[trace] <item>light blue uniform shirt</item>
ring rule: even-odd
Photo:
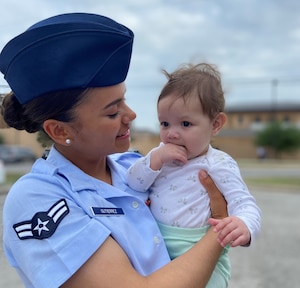
[[[26,287],[50,288],[60,286],[82,266],[110,235],[116,240],[126,253],[136,271],[143,275],[148,275],[166,264],[170,261],[166,248],[159,230],[149,208],[145,205],[146,193],[136,192],[126,185],[126,172],[128,168],[139,156],[135,153],[114,154],[108,157],[108,164],[112,172],[113,187],[86,174],[66,159],[56,150],[52,148],[47,160],[40,159],[34,164],[31,172],[18,180],[11,189],[5,201],[3,214],[4,242],[4,250],[10,264],[16,268]],[[93,210],[99,215],[94,216]]]

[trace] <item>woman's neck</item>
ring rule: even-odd
[[[92,165],[88,165],[84,168],[82,170],[87,174],[97,179],[112,185],[112,181],[111,172],[105,160],[105,163],[103,164],[98,163],[100,164],[94,166]]]
[[[76,166],[84,172],[89,175],[97,179],[112,185],[111,173],[110,169],[107,164],[107,160],[106,157],[103,158],[99,160],[99,159],[95,161],[96,156],[92,159],[86,159],[88,158],[78,156],[77,152],[75,157],[73,152],[71,154],[71,150],[63,149],[59,149],[61,148],[57,145],[56,144],[56,149],[61,153],[70,161]]]

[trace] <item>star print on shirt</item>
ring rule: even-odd
[[[58,226],[65,216],[69,213],[69,209],[67,203],[65,199],[61,199],[54,204],[48,211],[44,212],[39,212],[34,215],[32,219],[28,221],[25,221],[12,225],[20,240],[30,239],[34,238],[39,240],[51,237],[56,230]]]

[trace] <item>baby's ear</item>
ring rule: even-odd
[[[213,121],[213,132],[212,130],[213,136],[217,135],[222,128],[226,122],[226,120],[227,118],[225,113],[222,112],[218,114]]]

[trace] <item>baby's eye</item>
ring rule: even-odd
[[[191,122],[185,121],[183,121],[182,124],[182,126],[187,127],[191,126]]]
[[[169,125],[169,123],[164,121],[159,124],[164,127],[168,127]]]

